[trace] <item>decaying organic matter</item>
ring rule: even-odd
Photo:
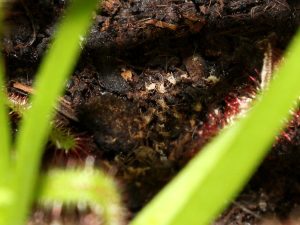
[[[184,0],[104,0],[94,12],[94,22],[88,36],[83,42],[85,46],[79,62],[66,86],[65,99],[70,116],[62,115],[62,120],[74,129],[88,135],[94,146],[89,154],[96,158],[95,165],[115,176],[123,190],[123,198],[129,213],[129,218],[133,217],[199,150],[203,146],[225,126],[254,98],[259,89],[265,87],[269,78],[265,77],[261,80],[262,71],[267,62],[271,71],[279,60],[300,23],[300,5],[299,1],[277,0]],[[256,224],[266,216],[274,215],[279,219],[286,219],[299,203],[298,182],[299,178],[297,162],[300,147],[299,136],[299,113],[295,112],[294,119],[278,139],[271,152],[259,170],[242,193],[225,213],[217,220],[215,224]],[[9,5],[6,14],[6,27],[2,50],[5,56],[6,66],[10,81],[16,81],[31,86],[35,71],[55,32],[55,24],[62,15],[69,1],[46,0],[48,1],[16,0]],[[64,218],[64,223],[68,225],[68,220],[74,222],[73,214],[63,210],[58,216],[38,208],[34,210],[30,224],[47,224],[52,218]],[[85,161],[84,154],[77,159],[65,157],[59,160],[60,167]],[[55,154],[48,151],[44,158],[45,164],[55,165]],[[272,57],[265,61],[267,52],[272,52]],[[90,224],[87,222],[80,222],[77,224]]]
[[[86,129],[90,130],[94,135],[95,142],[104,152],[126,152],[140,145],[141,140],[145,138],[145,133],[147,129],[147,123],[150,121],[143,121],[139,111],[135,104],[123,100],[113,95],[105,94],[91,100],[92,101],[80,106],[78,110],[78,117],[80,122],[86,125]]]

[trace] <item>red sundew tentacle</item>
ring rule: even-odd
[[[254,69],[256,75],[248,75],[248,83],[243,86],[237,87],[231,91],[223,98],[224,107],[221,102],[220,105],[216,105],[216,108],[209,112],[208,111],[206,119],[203,123],[198,132],[198,139],[200,140],[198,143],[198,150],[205,144],[213,137],[216,136],[221,129],[233,122],[239,117],[243,116],[250,108],[254,99],[256,99],[257,94],[262,91],[263,86],[261,83],[261,77],[265,71],[259,72],[258,69]],[[298,130],[300,127],[300,109],[298,108],[297,110],[291,111],[292,119],[288,122],[286,127],[276,138],[276,140],[273,146],[274,146],[282,142],[293,142],[299,133]],[[275,54],[276,58],[268,59],[268,58],[263,60],[271,60],[272,66],[271,70],[266,72],[270,74],[277,68],[279,64],[282,60],[281,54]],[[194,149],[191,153],[195,153],[198,151]],[[268,85],[268,80],[266,84],[264,85]]]
[[[73,158],[78,160],[82,163],[86,157],[91,154],[91,153],[94,148],[95,147],[91,144],[92,142],[92,138],[82,133],[78,134],[79,133],[74,132],[67,128],[61,128],[64,129],[68,134],[73,136],[74,144],[73,148],[67,149],[59,149],[55,146],[51,145],[54,147],[54,156],[53,154],[54,161],[60,162],[64,161],[67,162],[69,158]]]
[[[277,144],[285,142],[293,142],[294,138],[296,138],[297,134],[297,130],[300,126],[300,111],[298,108],[296,111],[292,112],[292,118],[288,123],[286,127],[280,134],[276,139],[276,142],[274,143],[274,147]]]
[[[250,75],[249,77],[248,75],[248,80],[254,84],[254,85],[258,87],[260,85],[259,82],[255,76]]]
[[[15,93],[9,93],[8,96],[8,100],[15,104],[21,105],[23,106],[27,106],[28,104],[28,98],[29,97],[25,96]]]
[[[92,138],[87,136],[83,134],[77,134],[76,139],[75,137],[76,144],[76,148],[73,150],[80,153],[85,156],[87,156],[92,152],[93,146],[91,145],[92,141]]]
[[[285,138],[286,140],[291,141],[292,139],[292,138],[289,133],[285,132],[282,132],[280,135],[281,138]]]
[[[257,92],[259,89],[259,82],[256,77],[252,76],[248,76],[249,84],[237,88],[226,95],[223,100],[224,106],[216,106],[216,108],[207,114],[207,118],[197,133],[200,141],[198,141],[198,148],[188,153],[194,155],[198,151],[197,149],[201,148],[205,144],[213,137],[217,135],[221,129],[222,129],[226,126],[235,121],[237,117],[241,116],[251,107],[251,102],[255,99]]]
[[[49,144],[47,154],[50,153],[51,157],[55,161],[62,162],[69,158],[76,158],[81,160],[87,157],[91,152],[93,148],[92,143],[93,143],[92,138],[82,133],[77,133],[67,127],[64,121],[63,121],[58,117],[53,121],[51,122],[52,132],[57,135],[49,136]],[[23,115],[31,106],[27,96],[18,93],[12,92],[8,92],[7,103],[10,110],[11,120],[15,122],[16,126]],[[71,140],[75,143],[70,145],[72,146],[68,149],[64,149],[64,145],[60,145],[59,142],[63,142],[65,138]],[[52,137],[55,140],[51,140]]]
[[[23,114],[26,110],[30,108],[30,104],[28,101],[28,97],[26,96],[15,93],[8,93],[8,102],[7,102],[9,109],[10,107],[10,112],[9,114],[17,118],[21,118]]]
[[[206,115],[206,119],[202,123],[197,132],[193,133],[195,141],[192,143],[190,148],[186,151],[184,153],[180,160],[186,162],[190,159],[208,142],[220,132],[220,130],[232,123],[239,117],[243,116],[249,109],[259,90],[260,85],[257,78],[254,76],[249,76],[248,81],[250,83],[244,84],[241,86],[237,87],[231,91],[221,99],[219,100],[219,104],[216,104],[215,107],[208,111]]]

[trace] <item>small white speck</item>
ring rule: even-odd
[[[166,92],[165,85],[164,87],[164,83],[160,83],[162,84],[159,84],[158,88],[158,92],[163,94],[164,93]]]
[[[176,83],[176,79],[174,77],[172,73],[168,73],[167,76],[168,74],[167,79],[171,84],[175,85]]]
[[[156,86],[156,84],[154,83],[146,84],[145,82],[145,86],[146,90],[150,91],[151,90],[155,90]]]

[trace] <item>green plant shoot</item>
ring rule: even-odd
[[[14,188],[14,192],[17,196],[17,200],[11,208],[9,220],[6,224],[19,225],[24,224],[32,202],[34,190],[39,172],[38,172],[43,149],[48,137],[50,129],[50,121],[54,115],[54,107],[57,102],[58,98],[62,93],[66,82],[76,62],[80,52],[80,37],[85,34],[89,26],[91,18],[91,13],[96,5],[97,0],[81,1],[83,0],[74,0],[67,11],[64,19],[57,30],[54,41],[43,61],[37,73],[37,78],[34,87],[37,94],[32,96],[32,107],[24,116],[23,122],[21,120],[20,130],[17,137],[15,146],[16,154],[13,182]]]

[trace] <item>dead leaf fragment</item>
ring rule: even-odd
[[[132,71],[130,70],[125,70],[121,72],[121,76],[122,76],[124,80],[128,81],[132,81]]]

